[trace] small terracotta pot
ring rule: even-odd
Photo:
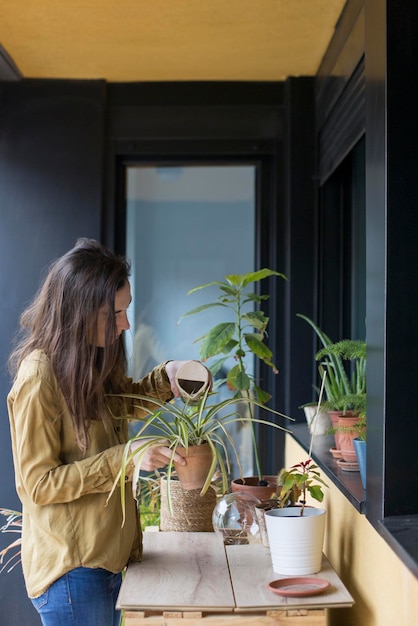
[[[342,415],[342,411],[329,411],[329,415],[332,427],[335,429],[337,426],[339,416]],[[340,445],[339,434],[338,432],[334,432],[335,447],[336,451],[340,451]]]
[[[359,418],[358,414],[354,415],[345,413],[347,414],[338,417],[337,424],[337,428],[341,429],[339,433],[339,442],[342,458],[349,463],[357,463],[357,458],[354,447],[353,440],[358,435],[358,431],[350,432],[344,432],[344,428],[351,428],[359,422]]]
[[[266,475],[261,478],[268,482],[268,486],[259,486],[258,484],[259,480],[257,476],[247,477],[235,479],[231,483],[231,492],[241,492],[253,495],[261,501],[270,500],[276,492],[277,488],[277,476]]]
[[[176,471],[182,487],[185,491],[190,490],[198,489],[202,488],[208,476],[212,460],[212,451],[209,445],[205,443],[200,445],[190,446],[187,449],[182,447],[177,447],[176,452],[186,459],[186,465],[181,465],[174,461],[174,467]]]

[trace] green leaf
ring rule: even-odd
[[[189,311],[181,316],[176,324],[180,324],[182,320],[183,319],[187,317],[201,312],[214,307],[220,307],[220,306],[224,307],[225,305],[220,302],[216,302],[212,303],[209,303],[201,305]]]
[[[243,288],[252,282],[257,282],[263,279],[273,275],[278,276],[286,280],[286,277],[281,273],[275,271],[268,268],[264,268],[255,272],[248,273],[242,277],[242,286]]]
[[[246,275],[236,274],[225,275],[226,280],[227,280],[230,285],[234,285],[236,287],[242,288],[243,286],[243,280]]]
[[[224,355],[228,354],[236,348],[238,344],[238,342],[236,339],[232,339],[224,346],[222,351]]]
[[[252,302],[256,302],[258,303],[262,301],[268,300],[270,297],[270,295],[266,294],[261,295],[253,293],[246,293],[245,295],[245,299],[243,300],[243,304],[244,304],[251,301]]]
[[[307,488],[311,496],[316,500],[320,502],[322,502],[324,497],[323,491],[319,485],[308,485]]]
[[[237,289],[226,284],[220,286],[220,290],[227,294],[229,296],[233,296],[233,300],[231,299],[226,300],[230,302],[231,302],[235,300],[236,297],[238,292]]]
[[[305,474],[296,474],[298,473],[294,474],[296,485],[299,487],[303,487],[304,484],[308,478],[308,474],[304,473]]]
[[[283,489],[287,491],[291,490],[296,483],[294,476],[288,473],[283,483]]]
[[[225,362],[227,361],[228,357],[224,357],[210,364],[209,368],[211,372],[213,377],[215,377],[222,368]]]
[[[224,348],[232,338],[235,332],[235,324],[231,322],[223,323],[217,325],[207,333],[203,339],[200,349],[201,358],[204,360],[212,356],[222,353]]]
[[[249,324],[259,330],[264,330],[269,322],[269,318],[265,316],[262,311],[255,311],[253,312],[249,312],[242,315],[242,319]]]
[[[244,334],[244,338],[247,345],[250,350],[257,356],[264,361],[270,361],[272,357],[272,353],[270,349],[263,343],[263,336],[259,334]]]
[[[193,288],[187,292],[187,296],[194,293],[202,289],[213,286],[220,286],[218,287],[227,286],[224,281],[213,281],[212,282],[201,285],[194,288]]]
[[[253,386],[254,388],[254,392],[259,402],[263,404],[267,403],[270,399],[271,398],[271,394],[261,389],[258,385],[254,384]]]
[[[244,391],[249,389],[251,384],[251,380],[244,370],[239,365],[235,365],[229,372],[227,376],[227,380],[231,387],[240,391]]]

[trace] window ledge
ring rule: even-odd
[[[340,490],[360,513],[366,513],[366,502],[365,491],[362,486],[359,472],[345,472],[338,466],[329,449],[335,445],[333,435],[317,435],[314,439],[311,456],[314,460],[327,476]],[[306,424],[299,423],[291,426],[293,438],[308,452],[310,447],[311,439],[311,435]]]
[[[398,515],[387,517],[379,523],[379,532],[399,557],[416,577],[418,577],[418,515]]]
[[[360,513],[366,513],[366,493],[363,489],[359,472],[345,472],[340,469],[329,450],[335,445],[333,436],[320,435],[315,437],[312,452],[312,458],[326,475],[340,490]],[[388,517],[378,522],[376,529],[405,565],[414,575],[418,578],[418,515],[398,515]],[[300,423],[292,426],[292,435],[305,451],[309,452],[311,437],[307,424]]]

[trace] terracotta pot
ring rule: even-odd
[[[342,411],[329,411],[329,415],[332,427],[335,429],[337,427],[338,417],[342,415]],[[334,434],[335,447],[336,451],[340,451],[339,433],[334,431],[333,436]]]
[[[205,443],[200,445],[190,446],[187,448],[177,447],[176,452],[186,459],[186,465],[180,465],[174,461],[174,467],[177,473],[181,485],[184,490],[188,490],[201,489],[207,479],[212,461],[212,451],[209,445]]]
[[[277,486],[277,476],[266,475],[261,478],[268,482],[268,486],[258,486],[259,479],[255,476],[236,479],[231,482],[231,492],[241,492],[253,495],[261,501],[270,500],[276,492]]]
[[[357,458],[354,447],[353,440],[358,435],[358,431],[346,432],[342,429],[350,429],[358,423],[360,418],[357,413],[355,415],[347,413],[337,418],[337,426],[340,430],[339,434],[339,442],[342,458],[349,463],[357,463]]]

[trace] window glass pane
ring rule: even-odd
[[[184,313],[213,299],[218,294],[208,289],[189,296],[187,292],[194,287],[216,280],[222,280],[226,274],[245,273],[254,269],[255,249],[255,165],[168,166],[158,167],[135,165],[127,168],[127,255],[132,261],[132,277],[131,332],[128,339],[128,352],[130,356],[130,374],[137,379],[149,372],[153,366],[167,359],[199,359],[199,344],[194,341],[219,321],[225,321],[225,311],[220,318],[216,308],[177,322]],[[239,445],[246,449],[246,471],[252,472],[251,444],[245,431],[239,434]],[[223,394],[230,393],[224,388]]]

